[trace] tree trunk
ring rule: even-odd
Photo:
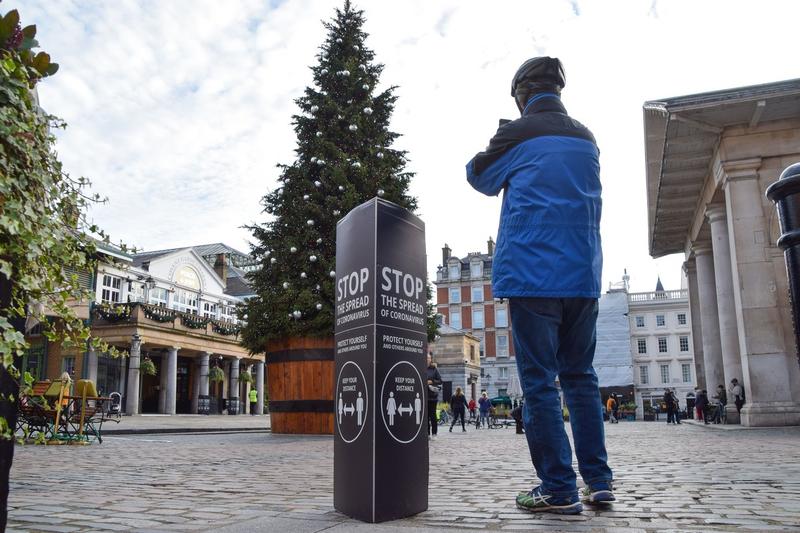
[[[17,422],[18,406],[19,382],[13,378],[4,365],[0,364],[0,416],[6,419],[11,435],[10,439],[0,438],[0,532],[6,531],[10,472],[13,460],[14,448],[14,432]],[[0,311],[7,309],[11,302],[12,282],[0,275]],[[16,319],[11,321],[12,325],[19,331],[24,331],[24,320]],[[21,364],[20,358],[15,358],[13,363],[17,366]],[[13,397],[13,401],[6,399]]]

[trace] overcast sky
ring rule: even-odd
[[[368,45],[386,66],[381,83],[400,86],[392,128],[403,135],[395,147],[409,151],[410,170],[417,173],[410,191],[419,198],[419,214],[426,223],[429,272],[434,275],[445,241],[457,256],[485,249],[487,239],[496,234],[501,198],[481,196],[466,184],[463,165],[487,144],[500,119],[519,115],[509,94],[510,79],[521,62],[537,54],[559,57],[565,65],[567,84],[562,96],[569,113],[592,129],[600,146],[604,205],[602,233],[605,262],[602,285],[619,280],[627,267],[634,291],[652,291],[659,274],[667,289],[680,288],[682,256],[653,260],[648,256],[642,104],[649,100],[800,77],[797,58],[800,2],[600,1],[529,1],[508,2],[360,0],[356,6],[365,10]],[[247,252],[250,235],[240,226],[263,219],[259,199],[276,184],[278,163],[291,163],[295,145],[289,117],[298,110],[292,101],[312,82],[310,67],[325,36],[322,25],[342,3],[325,0],[127,1],[5,0],[0,11],[19,7],[24,24],[36,23],[40,43],[62,67],[58,75],[40,84],[41,105],[70,124],[59,136],[58,153],[68,172],[88,177],[109,203],[92,211],[93,218],[117,240],[149,250],[221,241]]]

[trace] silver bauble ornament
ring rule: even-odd
[[[356,126],[358,125],[352,124],[349,126],[349,130],[352,132],[353,132],[357,131],[358,127]]]
[[[315,113],[318,111],[319,107],[316,105],[314,105],[310,107],[310,112]]]
[[[298,310],[294,310],[296,311],[293,311],[292,315],[295,319],[299,319],[302,317],[302,313]]]
[[[340,214],[340,210],[333,210],[333,215],[335,216],[339,216]]]
[[[310,219],[309,220],[308,219],[306,223],[307,225],[308,226],[313,226],[314,224],[314,220]]]
[[[311,163],[316,163],[318,160],[318,158],[314,156],[315,157],[311,157],[310,160]]]
[[[293,246],[290,248],[290,252],[293,253],[295,253],[297,250],[297,248]]]
[[[331,278],[335,278],[336,274],[336,272],[334,271],[330,271],[329,274]]]
[[[382,189],[378,189],[377,194],[379,197],[383,197],[385,193],[386,192]]]
[[[369,85],[367,84],[363,84],[362,87],[365,90],[369,90]]]
[[[321,288],[321,287],[318,283],[316,286],[316,290],[320,290]]]
[[[323,242],[322,238],[318,238],[316,241],[317,244],[321,244]]]
[[[316,132],[316,136],[319,137],[323,136],[322,135],[322,133],[323,132],[320,131]]]
[[[323,68],[320,72],[324,75],[328,73],[328,69],[327,68]]]
[[[362,71],[366,72],[367,70],[367,66],[365,65],[360,65],[360,67],[359,67]]]
[[[356,162],[358,161],[354,162],[352,166],[355,168],[360,168],[361,166],[360,162]]]
[[[288,282],[284,282],[282,285],[284,289],[288,289],[290,285],[289,284]]]
[[[323,95],[327,96],[327,92],[323,90],[324,91],[320,91],[320,94]]]
[[[305,272],[301,272],[300,276],[302,279],[306,279],[307,278],[307,274]]]
[[[372,108],[368,107],[365,107],[363,110],[364,113],[368,115],[371,115],[373,112]]]
[[[342,38],[337,38],[336,41],[337,43],[341,43],[343,42]]]
[[[266,250],[265,252],[265,256],[268,257],[271,253],[271,251],[270,250]]]
[[[322,183],[319,181],[315,181],[314,183],[315,187],[321,187]]]
[[[359,51],[360,49],[357,45],[353,45],[353,50],[355,51]]]
[[[321,166],[325,165],[325,161],[321,159],[319,159],[316,161],[317,165]]]
[[[277,259],[273,257],[273,258],[270,259],[270,263],[273,264],[275,264],[277,261]]]
[[[317,257],[315,255],[312,255],[308,257],[310,262],[315,262],[317,261]]]
[[[380,159],[384,158],[384,154],[383,152],[379,152],[376,154],[376,158],[377,157]]]
[[[317,303],[315,307],[316,307],[317,310],[321,310],[323,306],[321,305],[323,304]]]
[[[343,116],[341,115],[337,115],[337,119],[340,120],[344,119],[343,118]]]
[[[353,103],[353,99],[349,99],[347,102],[348,104],[352,104]]]
[[[303,196],[303,200],[307,201],[308,200],[310,199],[310,195],[306,194],[304,195]]]

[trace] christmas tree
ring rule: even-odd
[[[256,297],[249,300],[244,309],[247,324],[242,333],[243,344],[253,352],[263,351],[268,340],[300,336],[324,337],[334,335],[334,287],[336,222],[354,207],[378,195],[413,212],[417,201],[406,192],[413,173],[405,172],[406,152],[391,148],[398,134],[389,130],[389,121],[397,98],[393,86],[381,91],[376,89],[384,65],[374,62],[374,52],[365,46],[364,15],[346,0],[342,9],[337,9],[333,21],[323,24],[328,33],[312,69],[314,82],[296,102],[302,113],[293,116],[293,125],[297,138],[296,159],[291,165],[280,165],[279,186],[263,198],[264,212],[271,216],[269,222],[249,227],[256,241],[251,252],[259,261],[261,269],[249,274]]]

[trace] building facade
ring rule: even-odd
[[[630,347],[633,354],[635,401],[639,415],[647,408],[661,404],[665,388],[674,389],[681,408],[686,408],[688,400],[694,401],[697,371],[694,358],[692,327],[692,318],[687,289],[665,291],[659,281],[656,292],[628,293],[630,338]]]
[[[705,387],[710,390],[735,378],[744,384],[745,404],[741,412],[741,424],[748,426],[800,425],[800,369],[797,363],[788,292],[788,279],[782,254],[775,244],[779,233],[773,206],[765,197],[765,190],[787,166],[800,160],[800,79],[645,102],[644,107],[649,244],[653,258],[675,253],[684,254],[690,308],[699,310],[699,320],[692,321],[693,337],[701,339]],[[732,400],[728,403],[728,421],[739,422],[739,416]]]
[[[477,401],[482,390],[481,372],[480,343],[479,339],[470,333],[442,324],[439,328],[438,338],[430,346],[430,350],[439,370],[443,382],[441,400],[446,402],[455,391],[457,387],[461,387],[466,397]]]
[[[251,355],[238,344],[239,322],[235,308],[251,293],[245,278],[246,268],[252,266],[247,256],[221,243],[131,255],[99,242],[100,259],[96,271],[79,273],[82,284],[94,294],[93,301],[76,303],[79,315],[89,323],[92,334],[130,355],[113,358],[90,349],[72,349],[50,344],[35,328],[27,335],[30,346],[21,366],[37,379],[56,379],[64,372],[96,382],[100,395],[122,394],[123,411],[128,414],[151,413],[171,414],[226,411],[231,414],[249,412],[249,403],[244,401],[251,387],[258,390],[257,411],[263,413],[264,373],[264,354]],[[222,381],[209,381],[211,367],[221,368],[224,376]],[[153,362],[157,375],[148,375],[140,369],[144,361]]]
[[[486,253],[475,252],[462,259],[451,255],[451,249],[446,244],[442,250],[442,264],[438,268],[435,284],[437,288],[437,311],[443,318],[444,323],[452,328],[468,333],[478,340],[479,346],[481,390],[486,390],[490,397],[508,395],[513,379],[517,374],[507,300],[494,299],[492,295],[491,283],[494,242],[489,238]]]

